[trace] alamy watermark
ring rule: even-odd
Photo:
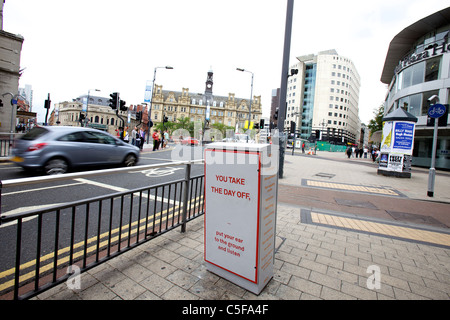
[[[206,130],[204,136],[194,134],[194,137],[200,141],[224,142],[235,141],[242,142],[241,146],[227,148],[227,152],[210,152],[205,154],[203,148],[193,148],[181,144],[184,138],[189,137],[190,133],[184,129],[175,130],[172,135],[173,140],[178,142],[171,152],[171,160],[176,161],[189,161],[193,159],[203,159],[207,165],[213,164],[224,165],[256,164],[257,158],[250,156],[255,149],[255,142],[260,139],[255,130],[249,130],[245,131],[240,129],[240,132],[236,134],[233,130],[227,130],[225,138],[222,132],[214,128]],[[278,130],[272,130],[268,143],[269,145],[267,152],[260,158],[262,170],[260,175],[272,175],[278,172],[280,141]],[[193,133],[201,132],[201,128],[195,127]]]
[[[67,281],[66,282],[68,289],[73,290],[81,290],[81,268],[76,265],[72,265],[67,268],[66,273],[70,275]]]
[[[367,288],[371,290],[377,290],[381,289],[381,271],[379,266],[375,265],[370,265],[367,269],[366,273],[371,274],[368,278],[366,282]]]

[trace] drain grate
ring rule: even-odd
[[[357,200],[343,199],[335,198],[336,203],[340,205],[343,205],[353,207],[357,207],[371,209],[378,209],[377,207],[370,202],[356,201]]]
[[[418,214],[414,214],[401,212],[389,211],[385,211],[390,215],[396,220],[400,221],[404,221],[413,223],[424,224],[437,227],[443,228],[447,228],[447,226],[436,219],[432,217]]]

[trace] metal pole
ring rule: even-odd
[[[183,200],[182,213],[182,217],[181,232],[184,233],[186,232],[187,209],[188,207],[188,192],[191,173],[191,162],[190,162],[186,164],[186,166],[185,179],[183,185],[184,183],[183,192]]]
[[[147,127],[148,125],[147,140],[147,144],[150,144],[150,126],[151,116],[152,104],[154,92],[154,88],[156,76],[156,72],[158,67],[157,66],[154,70],[154,75],[153,79],[151,96],[149,109],[148,114],[148,122]]]
[[[284,157],[286,141],[286,136],[284,132],[284,125],[286,114],[286,105],[287,85],[289,66],[290,53],[291,39],[292,28],[293,12],[294,0],[288,0],[287,5],[286,23],[285,30],[284,50],[281,81],[279,110],[277,127],[279,131],[279,145],[280,149],[279,156],[280,154],[279,169],[279,178],[283,178],[284,161]]]
[[[437,146],[438,126],[438,118],[435,119],[434,129],[433,142],[432,149],[431,166],[429,170],[428,185],[427,197],[433,197],[434,195],[435,176],[435,172],[436,152]]]

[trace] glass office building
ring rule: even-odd
[[[390,44],[381,78],[381,81],[389,86],[385,104],[385,111],[386,115],[398,108],[402,108],[418,118],[415,134],[413,157],[412,165],[427,167],[431,166],[431,158],[433,134],[433,127],[427,126],[427,112],[430,105],[429,99],[434,96],[438,96],[438,100],[434,99],[431,103],[448,104],[450,88],[450,44],[449,40],[450,28],[450,7],[420,20],[406,28],[393,38]],[[436,160],[436,168],[445,169],[450,169],[450,128],[448,124],[448,115],[445,115],[444,125],[439,127]]]

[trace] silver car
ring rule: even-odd
[[[127,144],[107,133],[94,129],[79,127],[47,126],[45,127],[36,127],[20,138],[15,140],[12,150],[12,161],[25,169],[43,169],[46,174],[62,174],[76,167],[108,165],[116,165],[133,166],[138,162],[140,150],[137,147]]]

